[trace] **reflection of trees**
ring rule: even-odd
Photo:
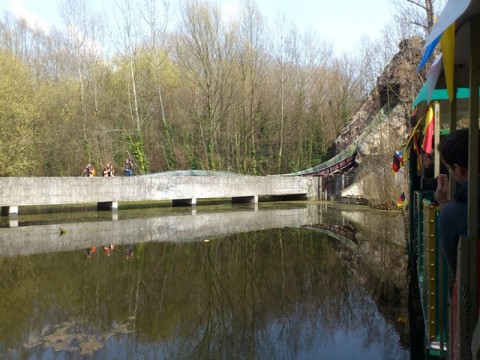
[[[400,334],[404,336],[401,342],[408,344],[408,337],[403,323],[397,323],[397,318],[406,318],[408,296],[407,287],[407,262],[406,239],[404,229],[404,220],[401,213],[388,211],[368,211],[368,216],[363,217],[361,222],[355,223],[357,244],[355,253],[348,249],[337,245],[337,251],[343,259],[348,260],[348,265],[356,272],[357,276],[365,286],[374,299],[382,314],[391,322],[395,324]]]
[[[332,309],[342,303],[337,300],[349,291],[343,287],[345,274],[332,251],[325,247],[325,241],[315,235],[297,231],[290,232],[278,230],[270,232],[235,235],[221,241],[194,245],[196,249],[178,258],[174,263],[187,265],[175,270],[178,279],[167,286],[182,305],[178,320],[171,324],[183,323],[178,329],[185,332],[174,333],[176,338],[182,337],[182,343],[191,345],[182,347],[183,352],[176,357],[212,358],[212,354],[217,354],[218,358],[248,358],[257,355],[261,358],[270,357],[272,349],[278,349],[278,343],[284,341],[288,343],[285,349],[299,348],[291,345],[302,342],[307,334],[318,335],[318,331],[306,331],[299,324],[306,322],[315,327],[319,315],[324,317],[323,323],[336,323],[338,319]],[[177,280],[191,278],[188,284]],[[272,338],[272,325],[278,334]],[[327,308],[324,312],[319,312],[318,308]],[[165,311],[171,314],[176,311]],[[178,299],[185,299],[186,303]]]
[[[184,243],[149,243],[141,245],[144,251],[136,249],[134,258],[126,262],[122,250],[116,250],[108,258],[101,253],[87,260],[79,253],[46,254],[22,258],[2,259],[0,270],[7,280],[0,284],[0,339],[3,348],[18,348],[33,336],[52,333],[54,326],[68,321],[80,324],[78,328],[83,334],[94,335],[101,339],[119,324],[130,324],[139,343],[158,347],[158,356],[164,352],[170,358],[182,359],[239,358],[295,358],[298,351],[306,351],[319,343],[332,341],[333,331],[368,327],[368,335],[364,338],[365,346],[378,341],[378,320],[372,315],[376,307],[366,290],[352,279],[349,269],[337,255],[337,249],[325,236],[302,229],[280,229],[271,231],[239,234],[208,242]],[[126,342],[126,351],[133,352],[134,342]]]

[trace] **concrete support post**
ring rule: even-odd
[[[192,198],[188,199],[176,199],[172,200],[172,206],[193,206],[197,204],[197,202],[196,198]]]
[[[116,201],[112,201],[110,202],[98,202],[97,205],[97,210],[118,210],[118,202]]]
[[[3,206],[1,212],[2,216],[7,216],[18,215],[18,206]]]
[[[232,203],[258,203],[258,196],[256,195],[252,196],[234,197],[232,197]]]

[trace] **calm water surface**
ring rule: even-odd
[[[88,208],[66,213],[20,214],[17,221],[2,217],[0,225],[0,357],[7,359],[351,359],[410,359],[408,327],[404,320],[407,316],[406,252],[401,213],[376,211],[362,207],[318,204],[290,203],[261,204],[257,207],[216,205],[187,208],[154,208],[121,210],[116,213],[92,211]]]

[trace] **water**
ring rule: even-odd
[[[274,203],[256,207],[223,205],[199,206],[193,211],[189,208],[152,208],[124,210],[114,213],[83,210],[77,212],[20,215],[16,223],[2,217],[0,232],[0,357],[10,359],[305,359],[410,359],[408,328],[404,321],[407,317],[406,253],[401,214],[376,211],[361,207],[296,203]]]

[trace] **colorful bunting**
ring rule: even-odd
[[[428,60],[431,56],[440,40],[441,36],[438,36],[431,44],[426,47],[425,51],[421,60],[420,63],[417,68],[417,72],[419,72],[426,64]]]
[[[434,110],[432,104],[430,104],[427,113],[425,123],[424,134],[423,147],[423,151],[428,154],[431,154],[433,150],[433,143],[434,125],[435,121],[434,120]]]
[[[455,23],[452,23],[444,32],[440,40],[443,58],[443,65],[445,76],[447,90],[450,102],[453,100],[454,88],[453,82],[454,74],[455,43]]]
[[[424,47],[425,49],[434,41],[453,23],[466,11],[472,1],[473,0],[449,0],[445,6],[440,16],[433,26],[431,31],[425,42]]]
[[[417,115],[416,110],[412,115],[410,121],[412,126],[414,126],[408,139],[404,152],[407,156],[403,159],[404,161],[412,155],[412,151],[415,151],[415,155],[417,166],[417,174],[420,174],[421,166],[421,148],[419,144],[419,134],[420,126],[423,122],[423,116],[417,122]]]
[[[431,66],[427,74],[425,85],[427,92],[427,104],[429,104],[435,90],[436,84],[438,80],[440,74],[443,69],[443,57],[440,53],[440,55],[436,57]]]

